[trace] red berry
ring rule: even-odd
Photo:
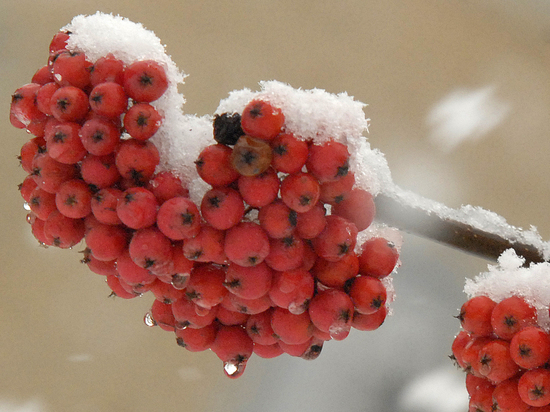
[[[150,312],[145,316],[150,316],[151,319],[154,325],[158,325],[161,329],[172,332],[175,331],[175,319],[172,313],[171,304],[155,300],[152,305]]]
[[[123,299],[131,299],[140,296],[141,294],[137,292],[133,291],[128,291],[122,286],[121,282],[117,276],[113,275],[108,275],[106,278],[106,282],[109,287],[112,291],[114,295]]]
[[[32,164],[33,171],[32,174],[35,181],[40,188],[50,193],[56,193],[62,183],[77,177],[77,170],[74,164],[64,164],[57,161],[51,157],[46,153],[39,153],[34,157]]]
[[[458,319],[459,319],[464,330],[476,336],[490,336],[493,332],[491,324],[491,315],[496,304],[493,300],[486,296],[477,296],[470,299],[462,305]]]
[[[46,145],[48,154],[54,159],[62,163],[69,164],[74,164],[82,160],[88,152],[81,142],[79,135],[80,127],[79,123],[69,122],[64,122],[56,125],[51,129],[51,134],[46,136],[47,145]]]
[[[37,93],[41,87],[41,85],[35,83],[31,83],[21,87],[15,91],[11,98],[10,113],[10,120],[13,126],[17,128],[28,128],[33,121],[45,119],[45,114],[41,112],[37,106],[36,101]]]
[[[53,73],[51,72],[51,68],[49,65],[45,65],[36,71],[31,80],[32,83],[36,83],[42,85],[44,85],[51,82],[54,82]]]
[[[44,153],[46,150],[46,144],[44,139],[36,137],[30,140],[23,144],[21,148],[19,157],[20,163],[24,171],[30,174],[33,172],[32,163],[35,156],[39,153]]]
[[[341,217],[334,215],[326,216],[327,225],[323,231],[313,241],[314,248],[317,254],[327,260],[332,261],[337,261],[353,251],[355,247],[358,230],[354,224]]]
[[[151,226],[156,222],[158,206],[157,200],[153,194],[145,188],[139,187],[134,187],[123,192],[117,204],[117,214],[121,221],[127,226],[133,229],[139,229]]]
[[[233,182],[239,177],[239,173],[233,167],[230,160],[232,149],[227,146],[218,144],[208,146],[200,153],[198,158],[195,163],[198,174],[205,182],[215,187],[218,186],[225,186]]]
[[[59,189],[55,196],[55,202],[58,210],[65,216],[75,219],[83,218],[91,212],[91,205],[92,193],[87,184],[83,181],[79,179],[74,179],[63,183]]]
[[[129,179],[136,184],[145,184],[153,175],[160,160],[160,155],[155,145],[148,141],[142,142],[135,139],[123,140],[116,153],[115,161],[118,170],[122,177]]]
[[[116,265],[116,260],[110,261],[101,261],[97,259],[90,253],[89,249],[86,249],[84,253],[85,253],[84,258],[80,261],[86,264],[91,271],[97,274],[105,276],[112,275],[118,275]]]
[[[320,200],[324,202],[332,205],[336,205],[345,200],[350,194],[355,183],[355,178],[353,173],[349,172],[347,175],[335,181],[325,182],[321,184],[321,189]],[[369,212],[366,209],[365,212]]]
[[[274,345],[278,340],[271,325],[273,310],[267,310],[261,313],[249,316],[246,322],[246,331],[255,344],[268,345]]]
[[[470,396],[468,412],[494,412],[493,405],[493,396],[494,384],[489,387],[484,387],[474,393]],[[473,376],[472,374],[467,376]]]
[[[92,69],[92,64],[86,60],[86,56],[82,53],[72,52],[66,50],[62,50],[57,54],[53,63],[52,70],[55,81],[62,86],[73,86],[80,89],[83,89],[90,84],[90,73]]]
[[[493,391],[492,395],[493,401],[492,411],[502,411],[525,412],[529,410],[529,405],[522,400],[518,390],[518,379],[516,378],[504,381],[498,384]]]
[[[349,294],[355,306],[355,310],[364,314],[373,314],[386,304],[387,295],[386,288],[379,279],[367,276],[358,276],[352,280],[351,286],[349,290]]]
[[[305,212],[297,214],[296,225],[296,234],[304,239],[312,239],[318,236],[326,227],[326,212],[324,206],[319,202],[312,208]]]
[[[30,175],[26,177],[22,183],[18,185],[18,188],[21,195],[25,201],[25,202],[30,203],[31,199],[31,195],[34,190],[37,186],[37,185],[32,175]]]
[[[492,382],[497,384],[516,375],[519,371],[519,367],[512,359],[510,353],[509,343],[503,340],[496,339],[483,346],[478,354],[479,372],[481,375],[486,377]]]
[[[256,176],[266,171],[269,167],[271,163],[272,155],[271,147],[266,142],[247,135],[244,135],[239,138],[232,151],[230,159],[232,165],[237,172],[244,176]]]
[[[318,201],[320,193],[320,187],[318,181],[308,173],[299,172],[285,177],[281,184],[281,197],[283,202],[290,208],[300,213],[306,212],[312,209]]]
[[[236,325],[245,325],[250,315],[236,311],[229,310],[220,304],[217,313],[217,319],[221,324],[229,326]]]
[[[66,32],[62,32],[60,31],[54,35],[50,43],[49,48],[49,53],[52,54],[59,52],[66,49],[67,42],[70,36],[70,33]]]
[[[82,219],[75,219],[69,218],[63,215],[58,211],[53,211],[44,222],[44,234],[48,244],[61,248],[70,248],[79,243],[84,236],[85,232],[85,227]]]
[[[258,217],[261,227],[265,230],[269,237],[278,239],[281,238],[291,237],[297,224],[297,212],[291,209],[287,206],[279,199],[271,203],[266,205],[261,208],[259,212]]]
[[[352,322],[352,327],[359,330],[364,331],[371,331],[376,329],[380,327],[383,323],[387,315],[387,310],[385,306],[383,306],[376,312],[372,314],[362,314],[356,311],[354,312]]]
[[[550,338],[548,334],[536,326],[527,326],[514,335],[510,343],[510,354],[515,363],[521,367],[527,369],[533,369],[543,365],[550,359]]]
[[[228,292],[224,286],[225,276],[225,270],[213,265],[199,265],[194,267],[191,273],[191,277],[186,289],[186,295],[197,305],[206,309],[210,309],[220,303]]]
[[[334,205],[332,209],[333,214],[341,216],[354,223],[359,231],[364,230],[370,226],[374,219],[375,213],[375,204],[372,195],[367,191],[359,189],[353,189],[342,201]]]
[[[178,345],[192,352],[199,352],[210,349],[216,337],[217,329],[217,325],[213,323],[198,329],[190,328],[180,329],[176,329],[176,340]]]
[[[149,190],[153,193],[161,205],[165,201],[175,197],[183,196],[184,197],[188,197],[189,191],[180,178],[172,172],[163,171],[165,172],[160,172],[154,175],[148,183],[147,188]]]
[[[495,334],[502,339],[510,340],[516,332],[527,326],[534,324],[536,321],[536,310],[531,306],[522,298],[518,296],[513,296],[503,300],[497,304],[493,310],[491,317],[491,323]]]
[[[106,82],[115,82],[121,85],[123,81],[124,63],[117,59],[110,53],[100,58],[94,64],[90,77],[90,81],[93,86]]]
[[[293,314],[287,310],[279,307],[278,307],[273,310],[271,318],[271,326],[274,332],[280,340],[287,344],[294,345],[301,344],[310,340],[312,336],[311,320],[307,311],[300,314]]]
[[[253,137],[265,140],[271,140],[277,136],[281,131],[285,120],[284,116],[280,109],[272,106],[269,102],[257,99],[254,99],[247,105],[243,111],[241,119],[241,125],[244,132]]]
[[[347,281],[356,277],[359,269],[359,264],[357,255],[352,252],[336,262],[328,261],[322,258],[318,258],[313,266],[312,271],[317,280],[321,282],[324,286],[339,288],[343,288]]]
[[[79,121],[85,118],[89,110],[88,97],[84,91],[77,87],[71,86],[66,86],[60,88],[53,93],[50,100],[50,111],[55,118],[60,121],[68,121],[70,122]]]
[[[117,259],[124,251],[128,244],[128,236],[126,230],[121,226],[106,225],[102,224],[97,224],[97,225],[89,229],[85,236],[85,240],[88,247],[95,258],[102,261],[109,261]]]
[[[130,285],[135,286],[139,286],[151,284],[157,279],[149,270],[137,265],[132,259],[127,248],[122,253],[116,260],[117,272],[121,280]]]
[[[481,364],[479,361],[479,354],[481,350],[485,345],[485,344],[493,342],[495,340],[493,338],[485,337],[471,337],[470,341],[466,343],[465,347],[462,351],[462,361],[465,365],[465,370],[475,375],[476,376],[486,378],[479,371]]]
[[[183,253],[186,258],[193,261],[202,262],[212,262],[220,264],[224,264],[227,263],[227,257],[224,252],[225,232],[216,229],[206,224],[201,224],[199,233],[193,238],[185,240],[183,244]]]
[[[54,246],[50,239],[47,238],[44,233],[44,229],[45,221],[40,219],[31,213],[29,216],[29,221],[31,225],[31,231],[36,240],[38,240],[39,244],[46,246]]]
[[[399,257],[398,251],[392,243],[383,238],[378,237],[376,238],[372,238],[365,242],[361,247],[361,252],[359,256],[359,270],[361,274],[371,276],[378,278],[383,278],[389,275],[394,269],[398,261]]]
[[[202,217],[213,227],[220,230],[226,230],[236,225],[242,218],[244,214],[244,205],[243,200],[237,191],[227,187],[221,188],[214,188],[205,193],[200,206]]]
[[[253,352],[253,343],[244,329],[238,326],[228,326],[220,325],[214,342],[211,348],[214,353],[224,362],[224,371],[227,376],[234,379],[240,377],[244,371],[248,360]]]
[[[476,393],[483,391],[488,391],[492,394],[493,389],[494,390],[495,386],[486,379],[484,378],[478,377],[472,374],[468,373],[466,376],[466,388],[470,396],[472,396]]]
[[[257,265],[249,267],[243,267],[233,263],[228,266],[224,284],[227,289],[232,293],[240,297],[247,299],[255,299],[264,296],[269,290],[271,288],[273,273],[272,269],[263,262]]]
[[[314,280],[311,274],[302,268],[283,272],[275,272],[273,275],[272,286],[269,291],[269,295],[274,304],[288,310],[292,313],[297,314],[303,313],[308,307],[309,303],[313,296],[315,287]]]
[[[179,329],[191,328],[195,329],[199,329],[209,325],[215,320],[218,308],[217,306],[208,311],[208,310],[205,311],[194,303],[185,295],[184,296],[172,303],[172,311],[176,321],[175,326]]]
[[[94,186],[99,189],[111,187],[117,183],[121,178],[115,163],[115,156],[113,152],[112,154],[101,156],[87,155],[82,161],[80,165],[81,178],[87,183]]]
[[[95,86],[90,93],[89,98],[89,104],[91,108],[96,114],[109,118],[116,118],[126,111],[128,104],[128,98],[121,85],[114,82],[104,82],[106,83],[101,83]]]
[[[310,146],[309,151],[309,156],[306,165],[308,172],[314,176],[322,183],[337,180],[347,175],[349,171],[349,153],[346,145],[338,142],[330,141],[321,145],[315,144]]]
[[[537,368],[539,369],[528,370],[519,378],[518,387],[518,392],[522,401],[531,406],[540,407],[545,406],[550,404],[550,371],[543,368]]]
[[[129,245],[129,253],[134,263],[143,268],[147,269],[153,273],[159,273],[163,274],[172,272],[172,252],[171,241],[160,232],[155,226],[137,230],[133,235]]]
[[[270,239],[269,244],[269,254],[266,256],[265,261],[272,269],[279,271],[286,271],[296,269],[302,266],[304,255],[304,244],[302,240],[294,235],[279,239]]]
[[[463,361],[463,353],[466,346],[471,342],[473,338],[468,332],[464,331],[460,331],[456,336],[453,341],[451,349],[452,349],[452,359],[454,359],[461,368],[465,369],[469,366]],[[487,380],[483,378],[479,378],[479,379]],[[467,376],[473,376],[472,374]]]
[[[225,236],[224,249],[226,255],[229,260],[241,266],[253,266],[260,263],[268,256],[270,249],[268,237],[261,227],[257,224],[252,222],[242,222],[227,231]]]
[[[253,299],[246,299],[238,296],[232,293],[228,293],[223,300],[220,305],[231,311],[233,311],[247,314],[252,315],[261,313],[267,310],[274,305],[273,303],[267,294],[259,298]]]
[[[125,69],[123,77],[123,85],[128,96],[138,102],[151,102],[156,100],[162,96],[168,87],[168,80],[164,69],[158,62],[151,60],[144,60],[133,63]]]
[[[308,157],[309,150],[308,145],[305,141],[297,139],[294,135],[291,134],[281,133],[271,141],[271,145],[273,153],[272,165],[277,171],[292,174],[297,173],[302,170]]]
[[[173,240],[190,239],[198,235],[201,229],[199,211],[197,207],[191,200],[186,197],[179,196],[170,199],[164,202],[158,210],[157,219],[157,225],[163,234]]]
[[[318,293],[310,302],[308,311],[312,321],[315,326],[322,331],[327,332],[335,339],[339,340],[343,337],[347,336],[350,330],[354,309],[353,303],[347,294],[342,291],[335,289],[328,289]]]
[[[154,107],[147,103],[139,103],[133,105],[126,113],[123,120],[126,131],[135,139],[143,141],[148,139],[154,135],[162,124],[163,118]]]
[[[254,176],[241,176],[238,180],[238,189],[245,202],[252,207],[263,207],[274,201],[277,197],[280,183],[277,174],[273,168],[269,168],[261,174]]]
[[[47,115],[53,115],[51,109],[51,99],[54,94],[60,87],[58,84],[52,81],[52,82],[42,85],[36,94],[36,107],[42,112]]]
[[[35,187],[32,191],[29,196],[29,202],[28,202],[30,210],[36,215],[36,217],[42,220],[46,220],[51,213],[57,210],[56,201],[55,202],[56,195],[45,191],[39,187]]]
[[[254,342],[253,350],[256,355],[262,358],[269,359],[277,357],[283,354],[285,352],[281,348],[278,343],[270,345],[264,345]]]
[[[114,152],[120,141],[121,134],[118,128],[113,123],[108,120],[99,118],[94,118],[85,122],[79,132],[82,143],[88,152],[94,155],[100,156],[109,154]]]

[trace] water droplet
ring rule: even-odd
[[[304,303],[293,302],[289,304],[288,308],[289,312],[295,315],[299,315],[305,312],[306,308],[306,304],[305,306]]]
[[[224,362],[224,371],[226,375],[230,378],[235,379],[243,375],[246,365],[247,361],[245,360],[241,361],[233,359],[232,360]]]
[[[190,274],[187,273],[183,274],[173,274],[171,283],[174,288],[179,290],[183,290],[186,287],[190,277]]]
[[[157,325],[157,324],[152,315],[149,311],[144,317],[144,324],[145,322],[146,326],[153,327]]]
[[[31,211],[30,204],[29,206],[28,202],[24,202],[23,204],[23,208],[27,211]]]

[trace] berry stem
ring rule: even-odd
[[[519,240],[517,241],[467,223],[459,221],[447,216],[443,216],[428,209],[417,207],[401,200],[399,197],[380,194],[375,198],[376,208],[376,219],[381,222],[397,228],[408,233],[431,239],[483,258],[495,261],[506,250],[510,248],[514,249],[518,255],[524,257],[527,265],[532,262],[537,263],[545,261],[542,250],[531,244]]]

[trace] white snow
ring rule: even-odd
[[[534,264],[524,267],[525,259],[517,255],[513,249],[509,249],[500,256],[496,265],[488,265],[488,272],[483,272],[473,279],[467,279],[465,284],[464,291],[470,298],[481,295],[488,296],[497,303],[513,295],[523,297],[531,305],[537,309],[538,325],[550,332],[550,321],[548,307],[550,300],[550,263],[546,262]]]

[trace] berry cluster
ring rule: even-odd
[[[285,114],[266,100],[252,99],[242,113],[218,115],[213,121],[215,142],[202,150],[195,163],[198,176],[210,186],[199,202],[194,202],[177,172],[159,171],[160,152],[150,139],[163,124],[163,116],[153,105],[166,91],[170,82],[162,66],[152,59],[127,64],[108,54],[91,63],[84,53],[67,49],[70,32],[58,32],[51,42],[48,63],[33,76],[32,82],[14,91],[10,113],[11,123],[34,136],[21,147],[20,162],[28,175],[19,189],[30,210],[28,218],[34,236],[44,245],[70,249],[84,239],[86,245],[83,262],[95,273],[105,276],[108,285],[115,295],[128,300],[149,291],[156,297],[145,322],[176,334],[177,343],[190,351],[212,350],[223,362],[227,377],[240,377],[252,353],[267,359],[286,353],[308,359],[317,358],[325,341],[345,339],[353,327],[359,330],[376,330],[385,320],[387,292],[384,281],[398,263],[398,253],[394,245],[383,237],[374,237],[357,247],[357,234],[370,226],[376,211],[371,193],[356,187],[347,146],[334,140],[322,143],[300,139],[284,129]]]
[[[456,337],[452,345],[453,359],[467,372],[466,385],[470,398],[470,411],[475,412],[508,411],[521,412],[546,411],[550,409],[550,335],[537,323],[538,311],[523,298],[516,295],[503,299],[497,303],[487,296],[479,295],[468,300],[462,307],[458,316],[463,329]]]

